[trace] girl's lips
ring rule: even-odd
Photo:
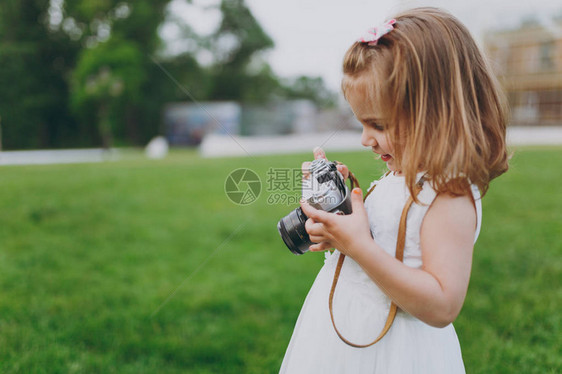
[[[392,156],[388,154],[383,154],[385,155],[381,155],[381,160],[384,162],[388,162],[392,157]]]

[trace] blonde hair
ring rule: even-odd
[[[374,47],[358,41],[350,47],[344,58],[342,88],[345,97],[352,90],[362,90],[368,100],[379,109],[389,140],[394,147],[394,156],[406,178],[406,183],[413,197],[417,171],[427,171],[427,178],[438,193],[447,192],[456,195],[468,194],[469,182],[477,185],[483,195],[487,191],[490,181],[508,170],[508,158],[505,141],[507,114],[506,100],[489,66],[467,29],[454,16],[435,8],[415,8],[397,15],[394,30],[383,36]]]

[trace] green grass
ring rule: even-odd
[[[267,204],[268,192],[264,190],[256,203],[239,207],[225,198],[224,183],[229,171],[245,166],[257,172],[266,186],[268,168],[295,168],[310,155],[298,155],[227,159],[200,159],[194,152],[176,151],[160,162],[133,156],[122,161],[101,164],[0,167],[0,373],[277,373],[304,297],[323,261],[321,253],[295,257],[284,246],[275,230],[277,221],[297,205]],[[562,249],[561,242],[562,201],[561,147],[517,149],[509,172],[493,183],[484,201],[484,226],[475,250],[472,278],[465,306],[455,325],[462,347],[468,373],[558,373],[562,371],[560,351]],[[383,165],[374,161],[370,152],[333,154],[329,156],[346,162],[358,176],[363,187],[380,175]]]

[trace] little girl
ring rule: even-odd
[[[361,189],[352,190],[353,214],[343,216],[318,210],[303,202],[301,206],[308,219],[305,226],[312,242],[311,251],[322,251],[335,248],[333,253],[326,252],[326,260],[309,293],[300,314],[281,368],[281,373],[375,373],[388,374],[411,373],[465,373],[458,339],[452,324],[462,308],[470,277],[473,246],[480,230],[481,216],[481,195],[485,193],[491,180],[508,170],[505,140],[506,112],[503,98],[489,67],[466,28],[451,15],[435,8],[418,8],[403,13],[366,34],[350,47],[344,58],[342,91],[363,128],[361,143],[370,148],[387,164],[389,172],[371,185],[372,191],[363,203]],[[336,265],[344,258],[333,299],[329,302]],[[392,323],[386,334],[375,344],[365,347],[379,336],[388,320]],[[398,309],[393,321],[388,317],[392,301]],[[325,157],[323,151],[316,149],[315,158]],[[347,167],[340,166],[341,173],[347,176]],[[403,250],[403,260],[394,256]]]

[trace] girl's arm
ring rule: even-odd
[[[372,240],[366,214],[359,189],[355,189],[352,194],[353,214],[345,216],[339,216],[314,209],[306,204],[302,204],[304,213],[311,219],[305,224],[312,241],[320,243],[312,246],[311,250],[323,250],[334,247],[353,258],[379,287],[403,310],[432,326],[443,327],[454,321],[462,307],[467,291],[471,268],[474,235],[476,226],[476,213],[471,198],[467,196],[455,197],[447,195],[438,195],[425,216],[420,232],[423,267],[419,269],[408,267],[387,253]]]

